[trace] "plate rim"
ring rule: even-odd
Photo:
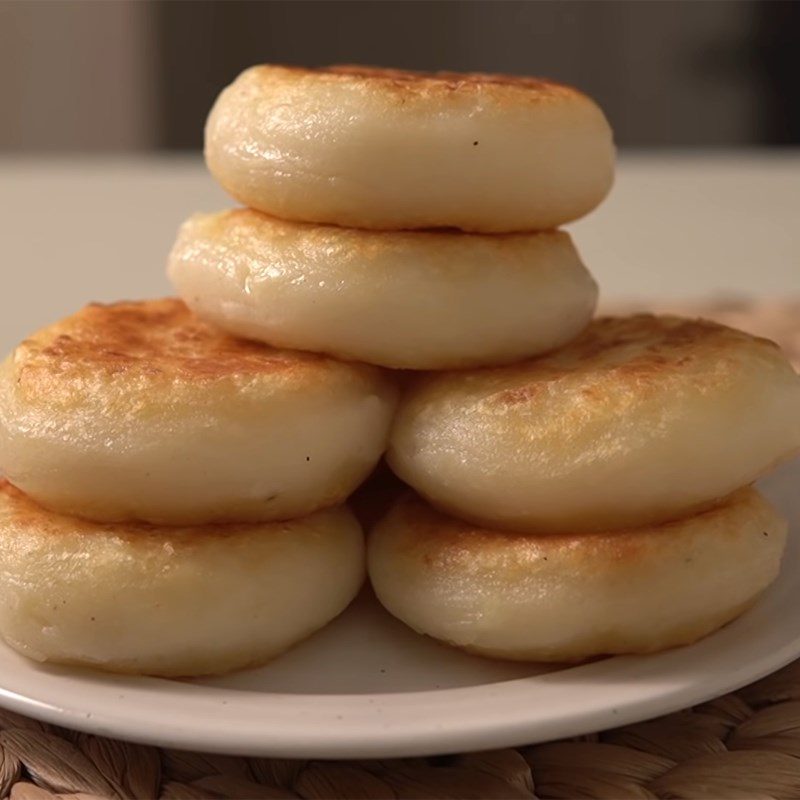
[[[728,679],[710,686],[700,681],[690,688],[680,684],[658,694],[650,693],[636,700],[547,718],[506,719],[503,727],[459,722],[456,729],[436,723],[419,728],[384,728],[379,739],[373,726],[365,725],[358,736],[349,731],[346,738],[332,724],[336,715],[316,719],[301,731],[288,732],[280,724],[254,731],[250,725],[237,736],[225,727],[216,739],[203,729],[183,722],[133,723],[118,714],[86,711],[28,697],[12,690],[0,688],[0,706],[38,720],[82,732],[157,747],[237,756],[305,759],[409,758],[534,745],[632,724],[685,709],[737,690],[789,664],[800,655],[800,639],[772,653],[754,669],[741,668]],[[474,700],[474,686],[433,691],[364,695],[318,695],[264,694],[277,702],[294,701],[299,697],[317,706],[335,701],[363,707],[368,697],[376,707],[379,701],[388,697],[405,698],[412,696],[461,694]],[[478,687],[482,689],[541,680],[549,675],[559,675],[595,665],[586,666]],[[621,660],[640,660],[639,656],[624,656],[600,662],[604,664]],[[256,692],[230,690],[241,695],[260,694]],[[220,705],[222,710],[230,704],[223,701]],[[313,727],[318,735],[308,736]]]
[[[674,660],[713,666],[721,659],[729,666],[727,647],[709,662],[693,652],[703,645],[710,650],[722,634],[741,644],[735,629],[750,613],[698,643],[654,656],[621,656],[550,673],[479,686],[422,691],[357,695],[348,694],[312,695],[212,689],[179,683],[190,694],[221,696],[201,698],[202,716],[194,698],[182,698],[188,706],[176,711],[172,695],[170,720],[154,720],[146,714],[130,714],[144,691],[154,703],[163,700],[163,693],[149,684],[167,683],[160,679],[99,675],[107,694],[118,693],[114,713],[29,696],[0,686],[0,706],[42,721],[98,735],[168,748],[244,756],[335,759],[425,756],[537,744],[629,724],[681,710],[736,690],[792,662],[800,653],[800,618],[795,626],[797,635],[782,647],[770,650],[754,661],[737,663],[721,680],[713,680],[719,673],[713,670],[698,680],[690,671],[682,681],[675,680]],[[434,718],[438,705],[466,702],[475,713],[478,698],[484,706],[511,700],[520,708],[547,695],[552,699],[554,690],[572,694],[571,711],[543,716],[502,712],[502,718],[488,721],[474,713],[466,721],[461,715],[449,723]],[[620,702],[601,704],[575,689],[571,679],[588,679],[589,692],[598,693],[592,680],[608,671],[612,679],[629,678],[638,670],[650,680],[662,680],[662,688],[655,692],[643,685]],[[423,700],[430,713],[418,718],[420,725],[381,723],[380,717]],[[266,700],[249,708],[268,714],[288,705],[274,725],[260,725],[251,715],[243,726],[242,708],[256,695]],[[197,724],[200,717],[238,710],[240,714],[215,737],[212,729]],[[76,671],[66,667],[45,667],[47,675],[73,679]],[[287,725],[286,712],[308,718],[311,709],[313,718]],[[127,682],[146,683],[128,695]],[[343,723],[350,716],[349,728],[343,732],[336,722]],[[230,695],[238,696],[240,703],[230,703]]]
[[[0,642],[0,706],[48,723],[118,739],[170,748],[244,756],[334,759],[411,757],[529,745],[626,725],[684,709],[738,689],[782,667],[800,656],[800,616],[792,612],[800,595],[800,496],[795,489],[800,475],[800,459],[782,469],[767,484],[767,493],[791,520],[790,533],[780,575],[749,611],[714,633],[690,645],[646,656],[620,656],[526,677],[455,688],[362,694],[297,694],[205,685],[147,677],[124,676],[32,662]],[[169,715],[163,715],[164,703],[169,702]]]

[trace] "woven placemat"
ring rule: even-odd
[[[599,798],[753,800],[800,798],[800,665],[799,661],[744,689],[695,708],[649,721],[573,740],[483,753],[421,759],[333,762],[224,757],[153,748],[73,732],[0,710],[0,797],[15,800],[46,800],[50,798],[186,798],[431,798]],[[800,369],[800,302],[749,303],[733,300],[702,306],[659,306],[657,310],[706,316],[779,341]]]

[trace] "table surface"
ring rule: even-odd
[[[800,291],[800,151],[753,151],[644,154],[625,154],[620,158],[617,182],[608,200],[587,218],[569,226],[586,263],[598,279],[604,299],[653,298],[672,300],[720,295],[782,296]],[[0,198],[5,286],[0,316],[0,348],[5,353],[25,334],[76,309],[87,302],[163,295],[171,292],[163,268],[179,222],[195,211],[213,211],[233,204],[206,171],[198,155],[144,157],[0,158]]]
[[[357,763],[336,771],[336,765],[225,761],[168,752],[156,757],[145,748],[110,743],[79,752],[73,738],[65,737],[56,749],[52,733],[37,730],[34,723],[0,713],[0,761],[13,765],[18,757],[26,768],[22,781],[37,780],[55,791],[95,791],[87,775],[104,774],[116,746],[129,766],[138,765],[137,786],[157,785],[161,759],[162,790],[195,790],[176,781],[226,789],[225,797],[254,796],[266,788],[241,776],[246,774],[271,785],[285,772],[285,785],[305,789],[321,782],[329,796],[350,796],[379,780],[391,786],[430,786],[431,797],[442,784],[453,797],[454,786],[481,787],[484,796],[530,795],[531,765],[539,797],[561,796],[574,785],[576,794],[596,784],[596,796],[685,796],[686,788],[699,782],[716,797],[738,797],[749,788],[764,796],[784,796],[790,780],[800,781],[795,759],[779,750],[791,751],[791,737],[774,738],[774,731],[797,730],[800,667],[796,664],[752,687],[680,716],[680,725],[669,718],[602,735],[601,741],[616,748],[598,753],[594,741],[568,742],[530,750],[457,757],[444,765],[384,761],[377,776]],[[571,227],[584,258],[597,277],[606,300],[657,297],[665,301],[730,294],[772,297],[800,292],[800,153],[628,156],[621,159],[617,184],[609,200],[595,214]],[[5,257],[1,269],[6,282],[0,316],[0,345],[5,351],[28,332],[79,307],[87,301],[165,294],[170,291],[162,270],[179,221],[195,210],[211,210],[231,204],[205,172],[198,158],[20,160],[0,157],[0,215]],[[89,773],[63,778],[63,759],[84,759],[98,756]],[[26,781],[14,788],[42,792]],[[719,719],[712,732],[708,721]]]

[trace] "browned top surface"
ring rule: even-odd
[[[543,78],[502,74],[412,71],[369,66],[346,64],[312,69],[294,66],[260,65],[251,69],[260,77],[266,80],[273,80],[281,76],[313,80],[336,81],[366,88],[372,87],[378,90],[423,96],[443,94],[480,92],[508,96],[511,92],[520,100],[545,100],[559,98],[586,98],[578,89]]]
[[[335,65],[317,70],[324,73],[385,81],[397,84],[410,84],[435,83],[445,85],[452,89],[467,88],[471,86],[494,85],[504,85],[534,90],[538,92],[575,92],[573,88],[544,78],[528,76],[519,76],[496,73],[463,73],[448,71],[426,72],[346,64],[348,65]]]
[[[574,565],[582,564],[602,566],[609,563],[619,567],[631,564],[660,548],[671,549],[679,535],[737,535],[742,521],[758,516],[773,517],[774,513],[755,490],[749,487],[740,490],[723,504],[686,518],[661,524],[623,530],[548,534],[527,534],[477,526],[440,512],[415,495],[407,492],[391,509],[386,521],[399,533],[396,540],[397,549],[412,561],[434,569],[445,570],[449,567],[474,571],[482,564],[500,561],[509,565],[515,564],[523,567],[532,562],[562,560]]]
[[[18,531],[23,537],[31,536],[40,540],[44,537],[75,536],[124,540],[127,545],[139,546],[142,550],[157,550],[167,545],[176,548],[191,549],[222,538],[228,538],[253,536],[264,537],[285,534],[293,528],[301,531],[305,525],[314,524],[315,515],[294,520],[263,523],[219,523],[196,525],[168,526],[135,521],[101,523],[52,511],[40,506],[5,479],[0,478],[0,534],[7,537]]]
[[[415,246],[430,248],[456,246],[492,245],[499,250],[507,246],[517,246],[532,242],[549,243],[560,245],[572,243],[570,235],[562,230],[498,233],[489,235],[470,233],[447,227],[388,231],[353,228],[330,224],[321,224],[282,219],[258,210],[242,207],[209,214],[203,213],[195,214],[184,224],[184,228],[203,238],[225,240],[240,235],[268,242],[287,233],[303,236],[305,240],[323,247],[328,243],[345,243],[350,253],[373,253],[377,251],[396,252],[398,248]]]
[[[90,304],[77,313],[35,334],[20,345],[15,352],[15,365],[21,375],[31,378],[36,374],[86,373],[111,375],[133,373],[140,375],[204,379],[222,377],[303,373],[312,370],[336,369],[340,366],[327,357],[293,351],[273,349],[265,345],[228,336],[196,318],[181,301],[172,298],[137,302],[121,302],[108,305]]]
[[[121,302],[108,305],[90,304],[76,314],[42,332],[24,344],[30,365],[55,361],[91,363],[102,369],[117,371],[135,366],[156,372],[176,372],[201,376],[236,373],[262,373],[295,368],[300,364],[323,361],[322,357],[272,349],[260,344],[228,336],[194,317],[183,303],[175,298],[140,302]]]
[[[778,370],[790,370],[788,363],[775,343],[707,320],[642,314],[626,317],[608,317],[597,319],[573,342],[549,355],[503,367],[464,371],[454,371],[421,376],[414,381],[427,403],[432,397],[445,398],[453,392],[489,399],[496,407],[564,396],[564,392],[583,392],[586,400],[602,402],[609,392],[641,396],[656,387],[700,382],[705,386],[727,385],[742,369],[742,365],[763,362]]]
[[[613,370],[616,377],[643,377],[685,370],[689,365],[711,359],[716,360],[738,355],[746,351],[777,353],[779,347],[769,340],[757,338],[708,320],[664,315],[639,314],[625,317],[602,317],[592,322],[583,334],[564,348],[543,358],[527,362],[519,367],[544,376],[560,372]]]
[[[647,304],[646,310],[664,314],[680,314],[688,316],[699,316],[755,335],[773,340],[782,348],[796,369],[800,370],[800,300],[795,298],[787,301],[779,301],[767,299],[752,299],[732,296],[709,303],[664,301]],[[629,302],[616,304],[605,313],[628,314],[644,311],[644,303]]]

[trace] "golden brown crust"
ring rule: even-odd
[[[331,66],[317,71],[340,75],[368,78],[405,84],[442,84],[451,90],[480,87],[486,85],[503,85],[535,90],[540,93],[579,94],[574,88],[543,78],[494,73],[439,71],[431,72],[385,68],[345,64]]]
[[[298,387],[344,381],[375,380],[376,369],[367,365],[343,362],[318,354],[274,348],[261,343],[233,337],[200,320],[179,299],[163,299],[107,304],[90,304],[76,314],[40,331],[21,343],[13,353],[9,367],[12,371],[11,382],[19,396],[36,406],[64,402],[71,404],[96,392],[111,391],[128,404],[136,402],[135,397],[146,400],[148,406],[159,403],[159,396],[151,387],[168,386],[173,396],[182,387],[196,395],[194,388],[200,383],[227,386],[238,391],[247,386],[257,384],[266,392],[274,385]]]
[[[135,371],[151,375],[177,376],[185,378],[210,378],[233,375],[260,375],[324,364],[329,359],[313,354],[275,349],[227,335],[196,318],[180,299],[167,299],[107,304],[92,303],[74,315],[38,333],[18,346],[17,355],[23,376],[41,370],[49,372],[75,365],[110,374]]]
[[[701,360],[707,366],[706,359],[716,357],[721,364],[729,363],[731,357],[739,357],[743,348],[761,348],[778,353],[780,348],[769,340],[756,338],[708,320],[642,314],[628,317],[606,317],[598,319],[576,340],[563,351],[557,352],[536,363],[528,363],[524,368],[546,375],[556,372],[577,372],[587,369],[612,371],[614,378],[638,380],[663,377],[667,373],[682,372]]]
[[[614,148],[611,129],[601,110],[592,100],[575,89],[541,79],[490,74],[420,73],[355,66],[315,69],[262,65],[247,69],[217,98],[205,128],[205,157],[213,175],[241,204],[289,219],[377,230],[413,230],[448,227],[472,232],[495,233],[554,229],[587,213],[605,197],[613,181]]]
[[[640,395],[664,386],[664,381],[673,376],[684,379],[696,372],[696,377],[705,384],[722,383],[743,358],[757,354],[769,360],[782,360],[780,349],[775,343],[704,319],[688,319],[665,315],[642,314],[628,317],[606,317],[597,319],[576,339],[565,347],[546,356],[509,366],[485,369],[472,375],[487,386],[495,383],[497,391],[491,397],[491,404],[498,407],[527,403],[540,395],[553,391],[555,381],[581,379],[581,392],[586,401],[603,403],[603,386],[613,385],[618,392],[623,386]],[[464,372],[449,372],[419,379],[446,385],[450,379],[463,386]]]
[[[382,454],[396,398],[393,385],[378,368],[236,339],[198,320],[178,300],[157,300],[104,306],[94,305],[36,334],[0,366],[0,445],[5,473],[15,485],[49,508],[98,520],[138,519],[163,524],[288,520],[343,501],[359,484]]]
[[[549,535],[510,533],[491,527],[478,527],[443,515],[415,496],[405,496],[372,530],[368,544],[369,573],[379,599],[390,612],[417,630],[477,653],[512,659],[546,661],[572,660],[613,653],[651,652],[696,640],[738,615],[777,575],[786,537],[787,522],[752,488],[736,491],[720,507],[667,524],[647,525],[626,531],[571,532]]]
[[[286,525],[291,525],[293,521],[265,523],[220,523],[196,525],[167,526],[135,521],[100,523],[51,511],[39,505],[5,479],[0,479],[0,498],[4,528],[8,537],[10,530],[34,531],[40,536],[57,537],[77,534],[87,537],[103,537],[123,540],[128,546],[139,547],[143,550],[162,547],[190,549],[214,539],[232,538],[253,534],[256,526],[260,526],[259,535],[282,532]]]
[[[481,92],[525,102],[539,102],[560,99],[589,99],[577,89],[543,78],[487,73],[462,73],[445,71],[429,72],[394,69],[360,65],[344,64],[317,68],[277,65],[261,65],[251,68],[266,81],[279,72],[307,79],[334,80],[363,88],[373,87],[380,90],[401,93],[406,96],[431,97],[445,95]]]
[[[349,250],[369,255],[384,250],[391,253],[398,245],[407,242],[427,242],[432,246],[447,244],[449,239],[454,245],[478,240],[500,247],[504,245],[512,246],[531,241],[548,242],[571,242],[570,234],[562,230],[548,230],[525,232],[506,232],[493,234],[489,237],[448,227],[395,230],[377,230],[350,228],[332,224],[307,222],[281,219],[271,214],[246,207],[237,207],[214,214],[199,214],[189,219],[188,224],[199,221],[208,231],[223,237],[240,229],[249,234],[253,233],[269,237],[278,236],[287,231],[301,232],[312,243],[319,242],[321,246],[332,241],[346,241]]]
[[[800,380],[775,343],[704,320],[642,315],[597,320],[573,342],[543,357],[503,367],[443,373],[415,378],[406,390],[394,423],[387,460],[399,476],[442,510],[493,527],[546,533],[627,528],[669,520],[698,512],[758,478],[766,470],[800,448]]]
[[[574,564],[576,559],[587,563],[614,564],[616,568],[636,568],[645,555],[657,552],[660,547],[672,549],[675,534],[685,529],[690,522],[716,531],[718,536],[739,536],[736,525],[726,526],[724,520],[749,508],[756,509],[764,505],[759,495],[749,487],[740,490],[714,507],[690,516],[664,523],[625,530],[597,531],[574,533],[527,534],[478,526],[438,511],[409,491],[396,503],[390,513],[402,520],[404,534],[400,547],[409,559],[422,564],[434,571],[469,568],[478,556],[482,561],[501,560],[508,566],[514,564],[523,571],[532,563],[567,557]]]
[[[0,635],[23,655],[37,660],[84,665],[117,672],[171,676],[213,674],[266,661],[322,626],[344,609],[363,583],[363,539],[357,522],[345,507],[322,511],[286,522],[172,527],[137,524],[100,524],[45,511],[4,482],[0,487]]]

